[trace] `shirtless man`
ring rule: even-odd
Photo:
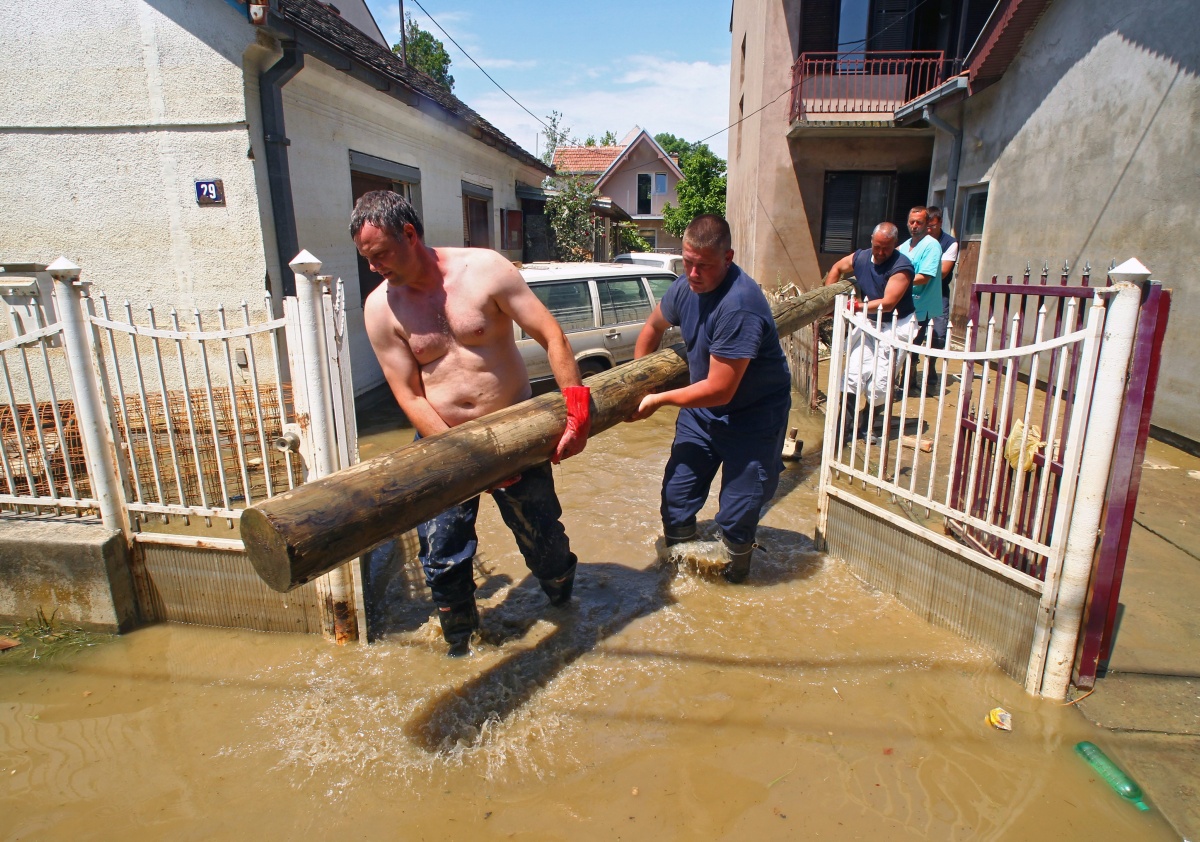
[[[420,439],[530,398],[531,389],[524,363],[514,340],[513,321],[547,350],[550,366],[567,403],[568,423],[552,459],[556,463],[583,450],[590,430],[589,389],[582,385],[574,354],[560,326],[507,259],[490,249],[428,247],[423,241],[423,225],[412,206],[397,193],[376,190],[361,197],[353,210],[350,231],[359,252],[386,281],[371,292],[364,306],[365,328],[392,392]],[[419,527],[420,558],[451,655],[467,654],[471,635],[479,626],[472,565],[477,546],[475,525],[479,496],[447,510]],[[553,606],[565,605],[570,600],[577,562],[568,545],[549,464],[542,463],[492,490],[492,494],[526,561]]]

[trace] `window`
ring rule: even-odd
[[[349,154],[352,197],[352,203],[356,203],[365,193],[377,190],[389,190],[400,194],[410,201],[420,216],[420,169],[351,150]],[[360,298],[364,304],[369,294],[384,280],[381,276],[370,270],[368,262],[358,254],[357,258]]]
[[[596,326],[588,280],[580,281],[534,284],[529,287],[556,319],[565,332],[570,332],[591,329]]]
[[[642,215],[651,215],[651,174],[647,173],[638,173],[637,178],[637,214]]]
[[[986,210],[987,188],[967,193],[960,232],[960,240],[981,240]]]
[[[649,297],[639,277],[629,279],[597,280],[602,316],[602,322],[604,326],[633,322],[645,321],[650,315],[651,309]]]
[[[504,210],[501,214],[501,248],[505,250],[522,250],[524,245],[523,234],[523,216],[521,210]]]
[[[468,247],[493,248],[491,214],[492,189],[462,180],[461,185],[463,201],[464,246]]]
[[[660,195],[666,195],[668,188],[667,173],[654,173],[654,193]]]
[[[667,291],[676,279],[675,277],[661,276],[649,276],[647,278],[656,301],[661,301]]]
[[[656,241],[657,233],[656,229],[650,228],[639,229],[639,236],[646,241],[650,250],[653,251],[656,247]]]
[[[820,251],[844,256],[857,249],[869,247],[871,234],[876,224],[889,220],[892,207],[891,201],[896,177],[894,173],[848,172],[826,172]]]

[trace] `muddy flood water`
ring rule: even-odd
[[[476,563],[484,635],[469,658],[448,660],[425,592],[393,582],[391,633],[374,645],[337,648],[319,638],[170,625],[148,627],[57,662],[16,669],[0,666],[0,839],[283,840],[330,832],[347,839],[699,840],[704,839],[1030,839],[1144,840],[1176,838],[1156,810],[1142,814],[1114,794],[1072,750],[1084,738],[1104,746],[1106,733],[1088,724],[1074,708],[1029,697],[979,650],[927,622],[813,549],[820,423],[796,412],[806,456],[789,467],[762,527],[750,581],[741,587],[676,573],[656,561],[659,485],[675,414],[663,410],[649,421],[604,433],[555,471],[572,545],[581,562],[573,604],[549,609],[490,500],[480,507],[481,553]],[[408,442],[411,430],[365,436],[364,459]],[[1013,713],[1012,733],[991,729],[984,718],[997,705]],[[711,528],[712,503],[700,517]]]

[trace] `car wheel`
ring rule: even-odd
[[[580,371],[581,377],[585,379],[608,369],[608,366],[601,360],[592,358],[579,361],[578,366]]]

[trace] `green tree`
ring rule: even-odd
[[[545,138],[545,149],[541,157],[542,161],[548,166],[553,166],[554,154],[558,145],[566,142],[571,130],[563,125],[563,115],[553,109],[546,119],[547,123],[542,133]]]
[[[591,260],[594,246],[595,226],[591,209],[593,198],[593,185],[590,179],[578,176],[561,176],[554,180],[553,185],[557,192],[546,200],[545,213],[554,236],[556,252],[559,260],[576,262]]]
[[[606,131],[599,141],[599,146],[616,146],[618,141],[615,133],[611,131]]]
[[[715,155],[705,143],[689,144],[689,150],[681,156],[680,165],[684,178],[678,184],[676,190],[679,204],[676,208],[669,203],[663,206],[664,228],[675,236],[681,236],[692,219],[703,213],[725,214],[727,185],[726,162]]]
[[[616,224],[616,249],[618,254],[632,252],[648,252],[652,250],[649,242],[640,236],[637,225],[631,222],[621,222]]]
[[[692,149],[693,145],[685,140],[668,133],[661,133],[654,136],[654,140],[670,155],[676,155],[681,158]]]
[[[406,60],[408,65],[428,75],[449,92],[453,92],[454,78],[449,73],[451,60],[442,42],[420,27],[411,16],[405,14]],[[401,44],[396,43],[391,50],[397,54],[401,54]]]

